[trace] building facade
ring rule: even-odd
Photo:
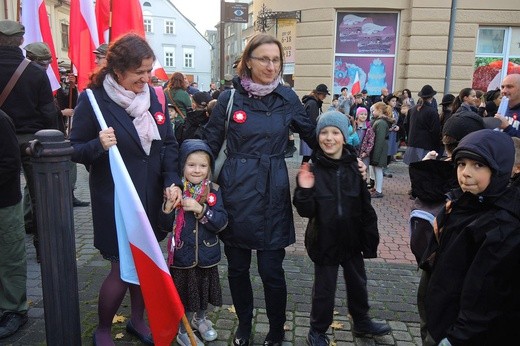
[[[472,87],[480,89],[496,88],[506,73],[520,72],[520,2],[515,0],[497,0],[492,2],[479,0],[440,0],[436,1],[414,0],[388,0],[384,2],[355,3],[344,0],[324,0],[319,3],[309,0],[301,0],[296,3],[278,0],[266,0],[253,3],[255,19],[263,5],[273,11],[301,11],[301,21],[296,23],[294,37],[294,72],[293,76],[295,89],[299,94],[307,93],[320,83],[329,84],[337,93],[342,86],[352,86],[357,74],[363,88],[369,89],[372,94],[378,93],[383,86],[393,91],[409,88],[415,96],[424,84],[431,84],[441,97],[444,91],[456,94],[464,87]],[[269,31],[277,35],[277,25]]]
[[[140,0],[142,6],[145,31],[146,37],[155,52],[156,56],[168,75],[170,75],[174,72],[181,72],[186,75],[190,82],[197,82],[199,90],[209,90],[209,85],[212,79],[211,70],[211,52],[212,46],[206,39],[195,27],[193,23],[187,18],[168,0]]]

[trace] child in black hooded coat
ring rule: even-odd
[[[484,129],[471,133],[462,139],[453,153],[460,188],[452,190],[449,195],[449,201],[437,217],[434,226],[434,234],[421,267],[431,273],[425,299],[428,332],[433,340],[432,345],[505,345],[520,337],[518,325],[520,318],[520,242],[520,194],[517,188],[508,188],[515,155],[512,138],[503,132]]]

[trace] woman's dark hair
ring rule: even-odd
[[[454,114],[459,108],[462,105],[464,98],[470,95],[472,90],[475,90],[472,88],[463,88],[459,93],[457,97],[454,100],[452,104],[452,113]]]
[[[117,77],[116,72],[125,72],[130,70],[139,68],[142,64],[143,60],[151,58],[155,60],[154,52],[145,39],[134,33],[130,33],[122,36],[112,43],[110,45],[107,52],[106,57],[107,62],[105,66],[97,70],[91,75],[88,87],[101,87],[107,74],[111,74],[113,78],[117,81]]]
[[[501,91],[498,87],[497,89],[487,91],[484,96],[486,101],[495,101],[501,95]]]
[[[175,72],[170,79],[167,87],[171,89],[181,89],[186,90],[187,88],[184,75],[180,72]]]
[[[280,55],[280,66],[279,75],[283,75],[284,56],[282,44],[274,37],[270,35],[262,33],[259,33],[252,37],[249,41],[244,49],[237,67],[237,74],[240,76],[246,76],[250,78],[252,77],[251,70],[246,66],[251,57],[252,52],[261,45],[266,44],[275,44],[278,46]]]
[[[405,92],[407,93],[407,97],[412,98],[412,95],[410,90],[408,89],[403,89],[403,93]]]

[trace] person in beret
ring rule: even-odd
[[[104,43],[103,43],[94,50],[93,52],[95,55],[95,62],[98,67],[106,65],[106,56],[108,48],[108,44]]]
[[[33,216],[27,230],[30,233],[37,233],[36,214],[37,206],[32,166],[29,155],[25,151],[29,141],[34,139],[34,133],[43,129],[56,128],[56,115],[52,92],[49,80],[44,70],[35,64],[29,63],[6,98],[0,105],[0,109],[8,115],[14,128],[17,141],[18,162],[21,163],[32,201],[33,209]],[[3,313],[0,322],[0,338],[4,338],[13,334],[27,322],[26,273],[26,260],[25,247],[19,245],[24,242],[25,237],[23,231],[11,239],[18,239],[12,243],[0,241],[0,253],[9,255],[8,261],[0,261],[0,284],[3,288],[0,293],[0,309]],[[20,47],[23,43],[25,30],[24,26],[17,22],[10,20],[0,20],[0,90],[4,90],[20,64],[26,60]],[[18,217],[23,210],[19,208],[12,211],[11,217]],[[38,257],[39,253],[39,244],[35,238],[35,246]],[[2,215],[2,226],[6,226],[6,220]],[[7,192],[3,188],[2,195],[7,197]],[[6,125],[2,124],[2,129],[6,130]],[[4,233],[2,228],[0,232]]]

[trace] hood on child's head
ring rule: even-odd
[[[465,136],[459,143],[452,155],[455,163],[460,158],[465,157],[479,161],[485,164],[491,169],[492,173],[490,184],[487,188],[481,195],[486,196],[495,196],[501,194],[508,185],[514,163],[515,155],[514,143],[510,136],[500,131],[496,131],[488,129],[483,129],[471,133]]]
[[[188,156],[192,153],[198,151],[204,151],[209,155],[211,168],[213,171],[214,163],[214,158],[212,153],[209,147],[204,140],[197,139],[188,139],[183,141],[180,147],[179,156],[179,171],[182,174]]]

